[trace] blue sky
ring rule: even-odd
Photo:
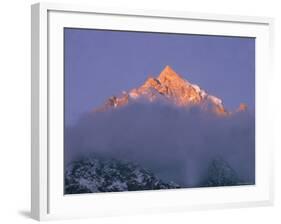
[[[64,34],[65,46],[64,52],[65,56],[65,119],[66,125],[75,123],[83,113],[101,105],[108,97],[141,85],[149,75],[157,76],[166,65],[170,65],[175,71],[189,81],[198,85],[209,93],[222,99],[226,108],[231,111],[236,109],[242,101],[249,106],[250,110],[254,110],[255,104],[255,39],[249,38],[176,34],[114,31],[87,29],[72,29],[65,28]]]

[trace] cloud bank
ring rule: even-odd
[[[220,158],[227,162],[235,171],[244,183],[254,183],[255,179],[255,121],[254,116],[248,112],[238,113],[228,117],[220,117],[196,107],[180,108],[160,102],[147,104],[146,102],[136,102],[120,108],[101,113],[96,113],[86,114],[81,118],[77,124],[71,127],[65,127],[65,160],[66,164],[73,160],[89,156],[92,154],[103,157],[132,161],[151,170],[158,176],[164,180],[168,181],[172,181],[185,186],[194,187],[199,185],[206,174],[209,165],[215,158]]]

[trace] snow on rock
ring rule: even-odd
[[[165,100],[179,107],[183,107],[193,105],[198,105],[202,107],[202,109],[206,109],[205,105],[207,100],[212,106],[212,111],[219,115],[227,115],[227,113],[223,106],[222,100],[214,96],[208,94],[196,84],[192,84],[186,80],[174,71],[170,66],[166,66],[159,75],[159,76],[155,78],[150,75],[145,82],[139,87],[132,89],[127,92],[125,91],[118,97],[114,96],[108,99],[104,105],[93,111],[104,111],[111,108],[118,108],[127,105],[131,101],[142,99],[152,102],[159,100]]]
[[[133,163],[110,159],[98,159],[93,157],[73,162],[66,167],[65,178],[65,193],[68,194],[89,193],[96,192],[111,192],[130,191],[147,190],[180,188],[180,186],[172,182],[168,183],[161,180],[150,171],[139,166]]]

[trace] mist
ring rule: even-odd
[[[67,164],[72,161],[93,155],[100,157],[111,158],[130,161],[138,164],[153,171],[156,175],[164,180],[173,181],[184,186],[198,186],[206,174],[208,167],[213,160],[217,158],[221,158],[228,163],[245,183],[253,183],[255,180],[255,119],[254,115],[247,111],[234,114],[230,116],[218,116],[208,111],[205,111],[196,106],[181,108],[163,102],[149,103],[141,101],[129,104],[123,107],[117,108],[104,112],[100,112],[84,114],[76,124],[70,127],[65,127],[65,163]]]

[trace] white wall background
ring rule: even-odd
[[[0,126],[0,223],[30,223],[34,221],[29,218],[30,198],[30,5],[37,1],[25,0],[2,0],[0,10]],[[281,126],[280,118],[281,110],[280,90],[281,83],[279,61],[280,63],[281,15],[281,8],[278,0],[196,0],[118,0],[96,0],[64,1],[60,0],[56,2],[67,2],[112,7],[147,9],[182,10],[186,11],[216,13],[246,15],[275,17],[276,21],[275,28],[275,71],[276,79],[273,86],[274,90],[272,97],[272,114],[276,120],[274,133],[275,139],[275,179],[276,198],[274,207],[268,207],[218,210],[206,211],[197,211],[182,213],[160,214],[141,216],[135,216],[108,218],[101,218],[94,220],[79,220],[80,223],[132,223],[136,224],[141,223],[217,223],[268,223],[272,224],[281,222],[281,197],[280,193],[281,177],[279,170],[281,170],[280,151]],[[65,221],[58,223],[74,223],[79,221]]]

